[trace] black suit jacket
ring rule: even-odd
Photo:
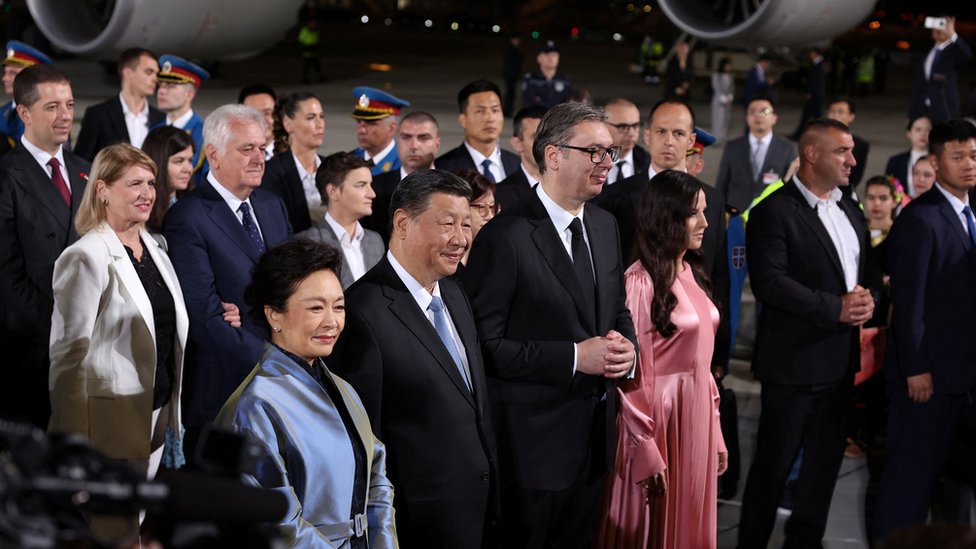
[[[870,148],[870,144],[860,136],[851,134],[854,141],[854,146],[852,153],[855,159],[856,163],[852,170],[847,189],[853,190],[861,181],[865,170],[867,166],[867,161]]]
[[[584,205],[584,223],[588,236],[596,280],[596,311],[586,311],[581,287],[570,258],[538,196],[532,194],[532,199],[504,211],[481,230],[471,249],[463,284],[470,295],[485,353],[486,365],[500,422],[496,422],[500,445],[514,466],[512,473],[521,488],[551,491],[565,490],[580,475],[590,449],[594,460],[612,467],[614,451],[615,413],[614,383],[602,377],[573,372],[575,343],[616,330],[637,345],[632,320],[625,302],[625,292],[616,223],[610,214],[591,204]],[[605,436],[594,428],[606,420]],[[602,410],[601,397],[606,396],[606,411]]]
[[[921,115],[928,115],[934,124],[959,116],[960,103],[958,85],[958,69],[967,63],[972,59],[972,51],[960,35],[955,42],[945,47],[933,60],[929,79],[925,79],[924,64],[927,56],[931,50],[926,50],[916,64],[908,115],[909,120]],[[930,104],[926,107],[925,100],[928,99]]]
[[[523,171],[520,167],[495,187],[495,200],[501,211],[514,206],[518,203],[529,199],[533,193],[532,188],[535,182],[530,182]]]
[[[128,132],[120,99],[116,96],[86,109],[82,122],[80,132],[74,148],[74,153],[83,158],[92,161],[97,153],[106,146],[121,142],[130,143],[130,138]],[[148,122],[147,127],[151,129],[165,121],[165,114],[149,104]]]
[[[265,172],[261,184],[261,188],[278,196],[284,204],[293,230],[296,233],[306,230],[312,226],[310,211],[310,206],[306,199],[303,187],[294,158],[289,149],[276,155],[265,164]],[[324,159],[320,155],[320,160]]]
[[[815,209],[810,207],[797,187],[800,183],[794,178],[755,207],[750,215],[747,233],[748,266],[752,289],[760,305],[753,366],[757,379],[764,382],[795,385],[825,384],[839,381],[851,368],[859,370],[859,329],[840,322],[841,296],[848,292],[839,256]],[[860,251],[858,284],[875,292],[881,287],[880,274],[868,269],[868,231],[863,214],[854,201],[844,198],[839,202],[858,236]]]
[[[898,217],[887,240],[893,314],[891,327],[892,339],[887,348],[887,364],[885,369],[889,380],[904,388],[906,377],[931,372],[935,393],[964,393],[976,386],[976,340],[971,332],[976,323],[976,253],[957,213],[939,190],[934,188],[911,201]]]
[[[729,141],[723,150],[715,185],[725,198],[726,205],[740,212],[747,210],[753,199],[763,192],[766,186],[765,178],[767,173],[773,172],[780,178],[785,176],[791,163],[797,156],[796,146],[777,136],[773,135],[766,152],[759,178],[755,178],[752,167],[749,134]]]
[[[892,156],[888,159],[885,169],[885,174],[893,176],[906,186],[906,191],[908,191],[907,186],[907,177],[912,168],[909,164],[911,156],[910,150]]]
[[[455,173],[463,169],[472,169],[481,172],[482,166],[476,166],[467,149],[463,143],[457,147],[446,152],[435,160],[435,164],[436,168]],[[499,147],[503,166],[506,177],[511,176],[515,171],[519,170],[521,161],[518,155]]]
[[[635,167],[634,173],[636,174],[642,171],[647,171],[650,166],[650,154],[643,148],[639,145],[636,145],[633,150],[633,156]]]
[[[496,485],[494,436],[488,411],[484,365],[470,305],[459,285],[449,278],[438,281],[441,294],[463,344],[469,365],[474,391],[469,391],[433,326],[385,257],[346,291],[347,325],[327,363],[354,387],[360,396],[375,434],[386,444],[388,477],[394,482],[398,537],[403,547],[481,547],[486,515],[496,515],[495,504],[490,497]]]
[[[375,196],[372,203],[372,214],[359,220],[364,228],[377,232],[385,245],[388,245],[390,233],[390,204],[393,192],[401,180],[399,168],[372,177],[372,186]]]
[[[46,408],[47,401],[48,352],[53,304],[52,282],[54,265],[63,250],[79,238],[74,226],[74,218],[84,192],[91,164],[67,151],[63,153],[72,195],[71,207],[66,204],[47,173],[20,143],[0,159],[0,307],[2,323],[0,327],[0,345],[7,364],[9,379],[3,384],[12,391],[1,391],[8,398],[0,398],[0,415],[18,414],[42,401]],[[30,417],[36,423],[47,419]]]
[[[721,320],[716,337],[712,365],[724,365],[728,362],[730,345],[729,302],[730,283],[724,200],[720,191],[705,183],[703,187],[706,198],[706,218],[708,223],[702,245],[703,267],[712,284],[712,298],[721,313]],[[636,217],[640,206],[641,196],[649,183],[649,175],[646,170],[607,187],[595,201],[598,205],[613,214],[618,223],[624,264],[628,266],[637,260],[636,243]]]

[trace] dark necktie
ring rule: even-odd
[[[60,170],[60,163],[56,157],[52,157],[47,164],[52,167],[52,182],[70,209],[71,203],[71,195],[67,184]]]
[[[438,296],[434,295],[428,309],[433,313],[435,330],[450,354],[462,378],[469,390],[471,390],[471,383],[467,372],[461,359],[459,350],[448,325],[448,319],[444,309],[443,300]]]
[[[483,168],[483,175],[492,182],[496,182],[496,180],[490,169],[492,164],[491,160],[486,158],[481,164]]]
[[[242,202],[238,210],[242,215],[242,224],[244,231],[248,238],[254,245],[259,254],[263,254],[265,250],[265,245],[251,214],[251,208],[247,202]]]
[[[974,224],[973,213],[969,205],[965,205],[962,211],[965,217],[969,235],[970,240],[974,248],[976,248],[976,224]]]
[[[579,218],[574,218],[568,227],[572,234],[571,248],[572,252],[574,267],[582,288],[588,311],[593,311],[595,314],[595,282],[592,265],[589,252],[583,234],[583,226]]]
[[[622,170],[624,165],[626,162],[625,160],[621,160],[617,162],[616,166],[618,170],[615,178],[614,183],[622,181],[625,178]]]

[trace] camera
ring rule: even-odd
[[[926,17],[924,24],[925,28],[932,29],[947,29],[947,19],[944,17]]]

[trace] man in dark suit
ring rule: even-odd
[[[935,43],[925,57],[919,60],[916,67],[908,113],[909,119],[921,115],[928,115],[934,124],[959,116],[960,103],[958,85],[958,69],[972,60],[972,52],[969,46],[955,31],[955,18],[947,15],[941,18],[944,22],[944,28],[932,28],[932,37]]]
[[[464,283],[472,302],[485,355],[499,437],[503,511],[503,547],[589,548],[607,471],[612,468],[615,449],[615,379],[625,375],[634,365],[635,334],[625,295],[616,224],[610,214],[586,202],[598,194],[617,154],[600,109],[581,103],[563,103],[549,110],[540,124],[532,150],[543,177],[532,200],[517,204],[486,225],[480,232],[468,259]]]
[[[263,114],[252,108],[235,104],[222,106],[209,115],[204,124],[205,153],[212,169],[203,182],[169,210],[164,223],[164,232],[169,244],[169,253],[181,284],[190,320],[190,342],[187,352],[187,376],[184,382],[183,408],[189,446],[195,444],[192,435],[212,421],[226,400],[248,374],[262,354],[267,335],[250,318],[242,293],[250,281],[250,271],[264,250],[288,240],[292,233],[283,204],[275,195],[259,189],[264,169],[264,151],[266,140]],[[232,306],[239,308],[241,325],[234,326],[224,320],[224,312]]]
[[[499,141],[504,125],[504,118],[501,105],[501,92],[494,83],[486,80],[476,80],[464,86],[458,93],[459,123],[464,131],[464,140],[461,145],[445,153],[436,160],[436,167],[455,173],[463,169],[474,169],[494,182],[500,182],[518,169],[519,162],[518,155],[500,148]]]
[[[859,327],[873,315],[874,299],[871,290],[880,287],[880,277],[871,276],[867,268],[868,233],[864,217],[857,204],[842,195],[837,186],[846,185],[853,165],[853,140],[847,127],[832,119],[811,120],[800,139],[800,167],[794,178],[757,205],[751,212],[747,233],[748,265],[752,288],[760,304],[753,368],[762,385],[761,408],[756,451],[744,491],[738,543],[739,548],[766,548],[775,520],[777,506],[798,451],[804,451],[796,486],[794,510],[787,523],[784,547],[821,547],[832,494],[843,455],[854,374],[859,367]]]
[[[864,138],[852,133],[854,144],[853,153],[856,163],[852,170],[848,185],[840,189],[848,196],[853,193],[854,189],[861,181],[866,168],[870,145]],[[839,121],[851,128],[856,118],[856,109],[854,101],[850,97],[843,96],[830,99],[825,117]]]
[[[457,282],[451,278],[470,243],[469,185],[461,179],[440,170],[420,170],[409,174],[395,190],[391,203],[393,233],[388,254],[346,291],[347,325],[330,358],[330,366],[355,387],[369,416],[373,430],[387,447],[387,474],[396,487],[394,505],[401,548],[473,548],[493,546],[497,508],[497,483],[494,435],[489,414],[483,361],[470,304]]]
[[[911,119],[906,128],[906,134],[912,147],[908,150],[891,156],[887,162],[884,174],[892,176],[904,184],[905,190],[913,198],[920,194],[915,188],[914,184],[913,169],[918,159],[929,155],[928,144],[928,137],[932,127],[931,119],[923,115]]]
[[[147,99],[155,94],[159,68],[157,56],[150,51],[142,48],[131,48],[122,52],[118,61],[118,69],[121,80],[121,91],[118,97],[112,97],[101,103],[89,107],[85,113],[74,152],[85,159],[92,161],[97,153],[106,146],[124,141],[139,149],[148,134],[150,128],[160,125],[165,119],[163,112],[151,106]]]
[[[762,54],[752,68],[747,72],[742,93],[742,103],[747,111],[752,98],[758,95],[769,95],[772,78],[767,73],[771,67],[773,58],[767,54]]]
[[[67,77],[51,65],[37,64],[21,71],[14,84],[14,97],[18,114],[25,128],[20,144],[0,160],[0,309],[0,344],[6,365],[4,382],[0,391],[0,417],[25,421],[46,430],[50,410],[48,392],[49,348],[53,303],[52,284],[54,264],[63,250],[78,239],[73,220],[84,192],[90,166],[88,162],[63,150],[63,144],[67,142],[73,118],[73,94]]]
[[[520,160],[520,168],[512,173],[495,187],[495,199],[500,209],[508,208],[523,200],[528,200],[533,194],[531,189],[541,178],[538,167],[533,156],[532,149],[537,129],[541,120],[548,108],[541,105],[533,105],[521,108],[513,117],[514,134],[510,141]]]
[[[715,185],[725,198],[725,204],[736,211],[743,212],[747,210],[755,198],[760,195],[767,185],[774,183],[785,176],[793,159],[797,156],[795,147],[787,141],[775,135],[773,131],[778,120],[774,102],[769,96],[757,95],[750,101],[746,114],[746,122],[749,130],[746,136],[730,140],[724,148]]]
[[[799,124],[797,128],[791,137],[794,141],[798,140],[806,124],[811,120],[823,117],[826,99],[826,66],[821,50],[815,47],[808,50],[808,56],[810,63],[809,71],[807,75],[806,89],[804,106]]]
[[[611,185],[635,174],[647,169],[650,164],[650,154],[638,144],[640,136],[641,122],[640,113],[636,105],[627,99],[619,98],[608,101],[604,108],[607,119],[608,128],[616,146],[621,146],[620,156],[608,176],[607,185]]]
[[[912,201],[897,218],[889,238],[888,272],[890,276],[893,315],[885,369],[890,401],[887,440],[887,463],[879,486],[876,531],[871,539],[882,540],[899,528],[925,523],[935,480],[943,468],[949,447],[976,382],[976,341],[971,332],[976,323],[976,227],[968,193],[976,187],[976,128],[964,120],[952,120],[936,125],[929,135],[931,158],[938,175],[934,188]]]
[[[396,150],[401,163],[399,168],[374,176],[372,184],[376,196],[373,202],[372,213],[362,219],[363,226],[378,233],[385,246],[389,239],[390,233],[390,202],[394,190],[401,180],[409,174],[420,169],[430,169],[434,167],[434,160],[440,148],[439,126],[435,117],[426,111],[413,111],[403,117],[397,129]]]

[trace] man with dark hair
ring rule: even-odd
[[[764,95],[771,96],[770,89],[773,82],[772,76],[767,74],[772,66],[773,58],[770,54],[762,54],[757,60],[753,67],[747,72],[742,94],[742,104],[747,110],[753,97],[759,95]]]
[[[273,88],[264,84],[257,83],[246,86],[239,91],[238,103],[254,108],[263,114],[266,122],[266,129],[267,145],[265,151],[265,161],[270,160],[274,154],[274,113],[276,105],[277,96]]]
[[[599,193],[619,151],[609,135],[602,110],[583,103],[564,103],[549,110],[540,123],[532,149],[542,177],[531,198],[508,209],[481,230],[469,257],[463,282],[472,302],[492,386],[499,437],[503,508],[503,547],[589,548],[607,473],[612,468],[615,450],[615,379],[627,374],[634,365],[636,336],[627,306],[616,223],[610,214],[587,202]]]
[[[339,152],[325,157],[316,173],[316,185],[327,210],[322,221],[296,235],[328,244],[340,250],[343,257],[340,279],[343,288],[347,288],[380,260],[385,250],[384,242],[376,232],[364,228],[359,221],[365,217],[371,215],[376,195],[372,186],[371,163],[351,153]]]
[[[864,138],[852,133],[854,144],[853,154],[856,164],[853,168],[848,186],[841,190],[849,196],[862,179],[866,168],[870,145]],[[829,100],[825,117],[842,122],[850,128],[856,117],[855,103],[850,97],[841,96]]]
[[[528,199],[531,195],[531,188],[542,179],[532,151],[536,132],[540,122],[548,109],[540,105],[533,105],[519,110],[513,118],[514,134],[510,142],[520,158],[520,169],[513,172],[495,188],[495,198],[498,205],[503,209],[511,206],[519,201]]]
[[[803,457],[795,487],[795,505],[786,526],[785,547],[821,547],[831,499],[843,455],[854,374],[859,368],[859,327],[872,317],[875,301],[872,292],[880,288],[880,275],[867,269],[868,233],[863,214],[855,202],[843,196],[837,186],[847,185],[853,163],[853,140],[846,125],[828,118],[811,121],[800,138],[800,166],[795,176],[752,209],[746,234],[749,277],[760,306],[753,369],[762,386],[760,416],[756,450],[745,487],[738,542],[740,548],[766,548],[772,531],[778,503],[798,452],[802,450]]]
[[[0,345],[6,365],[5,380],[0,389],[0,417],[27,421],[45,430],[50,413],[48,391],[49,350],[53,302],[52,281],[55,262],[63,250],[78,239],[73,220],[84,192],[90,166],[89,162],[63,150],[72,126],[74,102],[71,86],[66,76],[52,65],[38,64],[23,70],[16,78],[13,89],[17,110],[25,129],[18,146],[0,159],[0,300],[3,304],[0,322]]]
[[[547,40],[542,43],[536,58],[539,70],[525,75],[522,84],[522,94],[523,106],[540,105],[549,108],[568,100],[572,89],[572,84],[566,76],[558,72],[560,57],[558,48],[553,40]]]
[[[142,48],[131,48],[122,52],[118,61],[118,70],[121,81],[121,90],[118,97],[114,97],[86,109],[74,150],[76,154],[90,161],[103,148],[114,143],[125,142],[140,148],[151,127],[161,124],[164,119],[164,113],[150,105],[148,100],[156,91],[157,77],[159,70],[157,56],[150,51]]]
[[[463,291],[452,277],[471,240],[468,183],[443,170],[419,170],[408,175],[396,188],[390,204],[393,231],[387,255],[346,291],[347,325],[329,362],[336,372],[355,387],[362,400],[375,434],[386,444],[388,475],[396,487],[395,498],[398,537],[401,547],[444,547],[471,548],[491,546],[497,509],[497,484],[494,434],[491,426],[483,361],[470,305]]]
[[[934,44],[924,57],[919,59],[915,70],[908,112],[908,118],[924,115],[928,115],[934,124],[960,116],[958,70],[972,60],[972,52],[969,45],[955,32],[955,17],[948,14],[941,14],[936,17],[936,24],[931,33]]]
[[[496,84],[486,80],[476,80],[465,85],[458,93],[459,123],[464,131],[464,143],[436,159],[437,168],[457,173],[463,169],[471,169],[479,172],[493,182],[500,182],[516,171],[519,163],[518,156],[500,148],[499,141],[504,125],[504,118],[501,105],[501,93]]]
[[[789,142],[775,135],[773,131],[778,120],[775,104],[771,97],[764,95],[756,95],[748,103],[746,113],[747,135],[729,141],[724,148],[715,185],[725,198],[725,205],[740,213],[745,212],[756,197],[760,195],[767,185],[775,183],[787,174],[790,164],[797,155],[795,147]]]
[[[383,173],[374,177],[372,185],[377,197],[373,200],[373,213],[362,220],[365,227],[379,233],[385,245],[389,237],[390,210],[389,205],[394,189],[403,178],[417,170],[433,168],[435,159],[440,147],[439,125],[435,117],[426,111],[413,111],[403,117],[397,129],[396,151],[400,161],[399,169]]]
[[[930,159],[938,175],[934,188],[913,200],[897,217],[889,236],[888,263],[893,311],[885,370],[890,400],[887,439],[887,461],[877,498],[877,518],[872,540],[882,540],[895,530],[925,523],[934,484],[945,463],[949,448],[976,382],[976,341],[971,334],[976,322],[976,223],[968,194],[976,187],[976,128],[964,120],[951,120],[935,125],[929,135]]]

